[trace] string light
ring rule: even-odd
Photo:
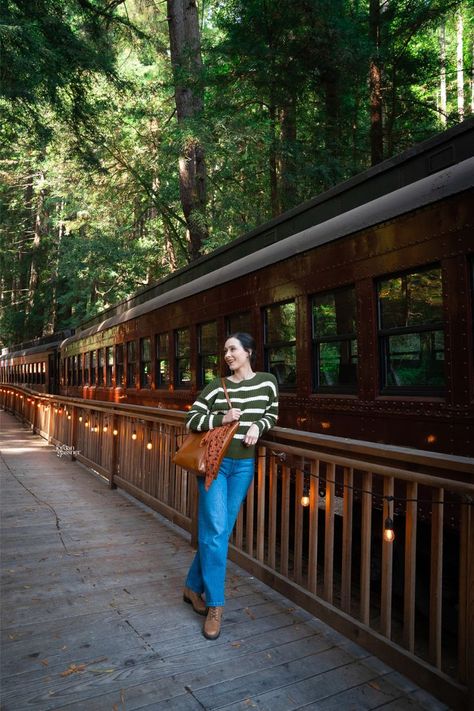
[[[89,418],[86,418],[86,419],[84,424],[87,429],[89,426]]]
[[[83,420],[83,416],[81,415],[80,414],[78,418],[79,422],[82,422]]]
[[[137,438],[137,434],[135,429],[134,429],[131,436],[132,440],[134,440],[134,442]]]
[[[152,450],[153,446],[153,445],[151,437],[151,433],[149,436],[149,439],[146,446],[147,448],[147,450]]]
[[[108,430],[108,424],[106,421],[103,426],[103,431],[105,434]]]
[[[119,429],[115,428],[113,430],[113,436],[117,436],[118,434],[118,430]]]
[[[390,543],[394,541],[395,537],[393,520],[390,516],[385,519],[383,537],[385,541]]]

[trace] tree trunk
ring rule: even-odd
[[[440,101],[439,108],[441,121],[446,127],[447,121],[447,104],[446,81],[446,27],[444,21],[440,29],[439,40],[440,38]]]
[[[294,155],[297,134],[296,113],[296,101],[294,96],[289,96],[287,104],[282,108],[280,121],[281,131],[281,145],[282,143],[280,166],[281,200],[281,210],[285,211],[293,207],[297,202],[297,193],[295,180],[296,176],[295,153]]]
[[[28,296],[26,306],[26,315],[30,316],[34,309],[35,297],[39,278],[38,263],[37,265],[40,250],[43,220],[44,198],[45,197],[44,190],[40,188],[37,199],[34,218],[33,237],[29,274],[28,289]],[[40,179],[42,182],[45,178],[41,173]]]
[[[382,92],[381,88],[382,80],[382,63],[380,57],[380,5],[379,0],[370,0],[369,21],[369,32],[373,50],[373,54],[370,62],[369,75],[370,99],[370,128],[371,162],[373,166],[383,160],[383,113]]]
[[[50,303],[51,305],[49,318],[44,327],[44,335],[49,335],[54,333],[58,328],[59,315],[58,312],[58,291],[59,269],[59,262],[60,258],[61,244],[65,231],[64,225],[62,220],[64,207],[64,201],[61,201],[56,207],[59,225],[57,242],[55,246],[55,254],[50,256],[53,261],[53,265],[51,277],[51,296]],[[64,323],[68,323],[68,317],[72,318],[72,309],[70,305],[68,314],[62,314]]]
[[[456,56],[457,95],[457,109],[460,122],[464,119],[464,83],[463,60],[463,20],[462,13],[460,10],[457,14],[456,23],[456,45],[457,49]]]
[[[203,92],[200,84],[202,68],[199,23],[197,8],[195,0],[167,0],[170,45],[175,87],[175,97],[178,124],[183,130],[183,144],[179,161],[179,178],[181,203],[187,226],[187,237],[190,261],[196,259],[201,255],[203,243],[209,234],[206,219],[206,170],[204,149],[200,140],[193,129],[193,122],[203,111]]]
[[[278,216],[281,212],[278,187],[278,160],[277,141],[276,128],[277,130],[276,108],[272,100],[269,110],[270,126],[269,170],[270,190],[270,201],[271,213],[273,217]]]

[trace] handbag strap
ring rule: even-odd
[[[232,404],[230,400],[224,378],[222,378],[221,381],[224,392],[229,408],[230,409],[232,409]]]

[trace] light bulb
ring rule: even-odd
[[[385,541],[390,543],[394,541],[395,537],[393,525],[393,520],[389,517],[387,517],[385,521],[384,527],[384,531],[383,536]]]

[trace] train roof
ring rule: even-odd
[[[398,155],[386,160],[259,226],[148,287],[139,291],[129,298],[103,311],[96,316],[82,323],[76,330],[77,334],[91,332],[91,328],[104,323],[158,297],[201,277],[205,277],[221,268],[308,229],[354,210],[377,199],[435,174],[474,155],[474,119],[469,119],[416,145]]]
[[[468,190],[474,188],[474,156],[459,163],[362,205],[347,211],[322,223],[309,227],[220,267],[212,271],[212,286],[217,286],[285,259],[296,254],[301,253],[372,226]],[[64,341],[62,348],[68,344],[143,315],[166,305],[194,295],[210,288],[209,274],[205,274],[194,278],[144,302],[122,311]]]
[[[64,332],[63,334],[55,334],[54,338],[48,338],[43,342],[43,339],[40,339],[42,342],[35,345],[35,341],[32,341],[2,349],[0,356],[0,362],[8,361],[10,359],[28,355],[28,356],[43,353],[47,353],[55,351],[60,345],[66,336]]]

